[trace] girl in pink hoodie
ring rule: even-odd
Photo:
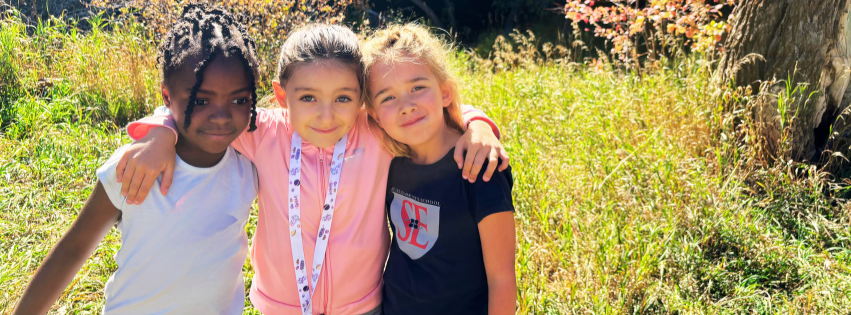
[[[276,99],[281,108],[257,112],[256,121],[257,131],[243,133],[232,143],[233,147],[255,163],[259,177],[259,216],[251,252],[251,259],[255,272],[249,295],[254,307],[266,314],[379,314],[383,288],[382,275],[390,241],[384,205],[389,166],[393,156],[385,151],[368,124],[363,102],[363,71],[357,37],[346,27],[316,24],[294,32],[282,46],[277,79],[273,84]],[[127,129],[131,137],[140,140],[129,148],[116,168],[128,203],[141,202],[162,171],[161,191],[166,194],[173,169],[175,133],[165,128],[150,128],[164,125],[174,132],[179,126],[169,116],[157,115],[130,124]],[[455,157],[460,169],[465,160],[464,172],[471,181],[475,180],[485,159],[491,160],[483,178],[489,178],[496,167],[497,155],[503,158],[502,170],[507,166],[507,156],[497,140],[498,129],[479,111],[466,106],[463,119],[470,129],[459,139]]]

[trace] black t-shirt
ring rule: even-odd
[[[476,182],[472,184],[462,178],[461,172],[453,158],[454,148],[439,161],[430,165],[416,165],[408,158],[396,157],[391,163],[387,186],[386,207],[393,234],[390,252],[384,275],[383,311],[386,315],[405,314],[487,314],[488,288],[480,238],[477,224],[488,215],[500,212],[514,211],[511,195],[513,181],[510,169],[495,172],[489,182],[483,182],[481,171]]]

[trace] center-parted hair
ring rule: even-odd
[[[259,63],[255,51],[255,42],[248,34],[245,27],[230,13],[224,9],[203,4],[193,4],[185,6],[181,15],[161,43],[159,48],[158,61],[163,75],[162,79],[166,84],[173,73],[195,57],[200,57],[202,61],[193,65],[197,83],[192,87],[188,105],[185,111],[184,128],[188,128],[191,123],[191,115],[194,109],[197,93],[202,84],[204,70],[216,57],[238,57],[242,62],[250,80],[251,102],[251,115],[249,131],[254,131],[256,127],[256,82],[258,75]]]
[[[359,87],[363,90],[363,68],[358,38],[351,29],[342,26],[318,23],[313,23],[298,29],[289,36],[282,46],[278,63],[277,78],[281,85],[285,84],[299,66],[314,62],[331,61],[350,68],[355,72],[358,78]]]

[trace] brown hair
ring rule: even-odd
[[[289,36],[282,46],[279,58],[277,73],[276,77],[283,86],[297,67],[304,64],[319,61],[332,61],[351,68],[358,76],[359,86],[363,87],[364,77],[358,38],[349,28],[336,25],[313,23],[298,29]]]
[[[460,98],[457,86],[457,80],[448,61],[453,51],[451,46],[436,36],[430,33],[426,27],[416,24],[396,25],[389,26],[374,33],[362,46],[363,58],[363,66],[368,77],[371,66],[383,62],[392,64],[406,62],[422,64],[428,67],[441,84],[445,84],[452,90],[452,100],[449,106],[443,109],[444,119],[447,127],[462,133],[464,132]],[[409,146],[393,139],[381,128],[373,116],[375,114],[374,101],[367,91],[367,108],[370,114],[368,121],[371,128],[387,151],[397,156],[411,156],[411,151]]]

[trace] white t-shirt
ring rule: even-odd
[[[121,232],[121,248],[114,257],[119,267],[106,284],[104,314],[241,314],[244,306],[244,287],[242,267],[247,255],[248,242],[245,228],[251,206],[257,194],[258,185],[255,167],[249,160],[229,147],[221,161],[213,167],[201,168],[191,166],[177,157],[173,181],[166,197],[159,190],[160,177],[141,205],[128,205],[120,194],[121,184],[117,182],[115,167],[127,146],[118,149],[108,161],[96,171],[112,203],[123,212],[118,227]]]

